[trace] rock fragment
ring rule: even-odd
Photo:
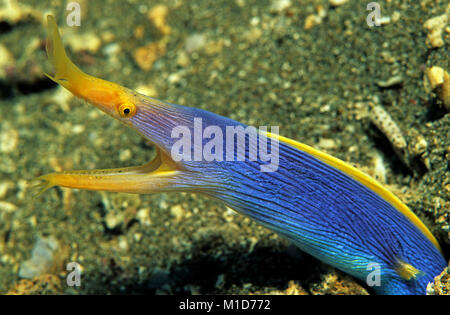
[[[155,6],[148,12],[148,19],[153,22],[153,23],[160,33],[164,35],[169,35],[171,31],[171,27],[167,24],[166,19],[169,12],[169,8],[166,5],[160,4]]]
[[[4,124],[0,130],[1,131],[0,138],[0,152],[3,153],[9,153],[14,152],[17,148],[19,141],[19,135],[18,131],[8,124]]]
[[[154,42],[138,48],[134,51],[133,56],[137,64],[142,70],[146,71],[150,71],[155,61],[160,57],[166,53],[166,42]]]
[[[76,34],[76,33],[66,39],[67,43],[71,48],[73,51],[77,52],[82,51],[86,51],[92,53],[96,53],[99,49],[101,46],[101,39],[95,34],[91,32],[87,33],[81,34]]]
[[[11,213],[17,210],[17,206],[14,204],[10,202],[4,201],[0,201],[0,212]]]
[[[426,294],[429,295],[450,295],[450,266],[446,267],[440,275],[436,276],[433,283],[429,283],[426,290]]]
[[[377,84],[379,87],[384,88],[389,88],[402,85],[403,81],[403,77],[401,75],[398,75],[394,76],[385,81],[378,81]]]
[[[56,238],[51,236],[47,238],[39,237],[34,246],[31,259],[28,260],[22,263],[19,270],[19,276],[22,278],[31,279],[46,273],[50,272],[54,267],[57,260],[55,256],[56,252],[60,249],[60,247]]]
[[[337,7],[342,5],[348,2],[348,0],[329,0],[329,2],[332,6]]]
[[[445,14],[428,19],[423,25],[423,26],[428,32],[426,44],[434,48],[438,48],[444,46],[444,41],[442,35],[444,29],[448,22],[449,18],[449,12],[445,13]],[[446,11],[450,11],[450,4],[448,10]]]
[[[433,89],[437,94],[439,98],[443,103],[447,111],[450,112],[450,77],[449,73],[442,68],[437,66],[434,66],[426,70],[426,75],[430,84],[431,89]]]

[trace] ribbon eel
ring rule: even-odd
[[[293,242],[303,251],[365,282],[380,294],[425,294],[427,284],[445,268],[446,264],[437,241],[426,227],[410,209],[378,182],[343,161],[296,141],[268,132],[258,131],[256,139],[249,133],[246,125],[204,110],[167,103],[145,96],[114,83],[90,76],[75,66],[67,56],[54,17],[48,16],[48,29],[47,54],[56,74],[47,76],[68,90],[139,133],[157,147],[158,154],[152,161],[142,166],[102,170],[66,171],[41,176],[43,191],[54,186],[93,190],[134,193],[151,193],[173,191],[183,191],[200,193],[220,200],[233,209],[249,217]],[[239,159],[237,143],[211,146],[210,140],[219,133],[225,134],[230,126],[234,131],[233,140],[244,136],[244,158]],[[277,154],[277,166],[271,171],[261,169],[268,162],[258,155],[256,159],[250,159],[251,149],[264,144]],[[209,144],[214,158],[198,157],[198,149]],[[180,143],[180,130],[190,134],[176,151],[172,149]],[[209,138],[201,138],[205,134],[209,134]]]

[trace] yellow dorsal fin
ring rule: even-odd
[[[423,272],[417,269],[413,266],[399,259],[398,258],[397,264],[395,268],[395,270],[399,276],[406,280],[416,279],[418,276],[423,275]]]
[[[46,49],[48,57],[55,70],[54,76],[46,74],[49,78],[67,88],[69,88],[74,81],[78,80],[82,77],[87,77],[77,66],[75,66],[72,62],[67,56],[56,24],[55,19],[52,15],[47,15],[48,31],[48,36],[46,44]]]

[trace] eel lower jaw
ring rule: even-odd
[[[35,195],[37,197],[50,188],[57,186],[87,190],[118,192],[135,193],[151,193],[161,191],[168,191],[176,182],[176,177],[183,169],[164,152],[158,148],[157,156],[148,163],[141,166],[130,167],[109,169],[83,170],[66,171],[53,173],[44,175],[37,178],[41,182],[34,187],[41,190]]]

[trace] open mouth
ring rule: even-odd
[[[175,162],[161,149],[157,148],[157,154],[151,161],[143,165],[130,167],[107,169],[83,170],[75,170],[59,172],[44,175],[37,178],[37,180],[42,181],[33,187],[39,190],[37,197],[50,188],[57,186],[80,189],[135,193],[148,193],[165,190],[169,188],[176,175],[183,169]]]

